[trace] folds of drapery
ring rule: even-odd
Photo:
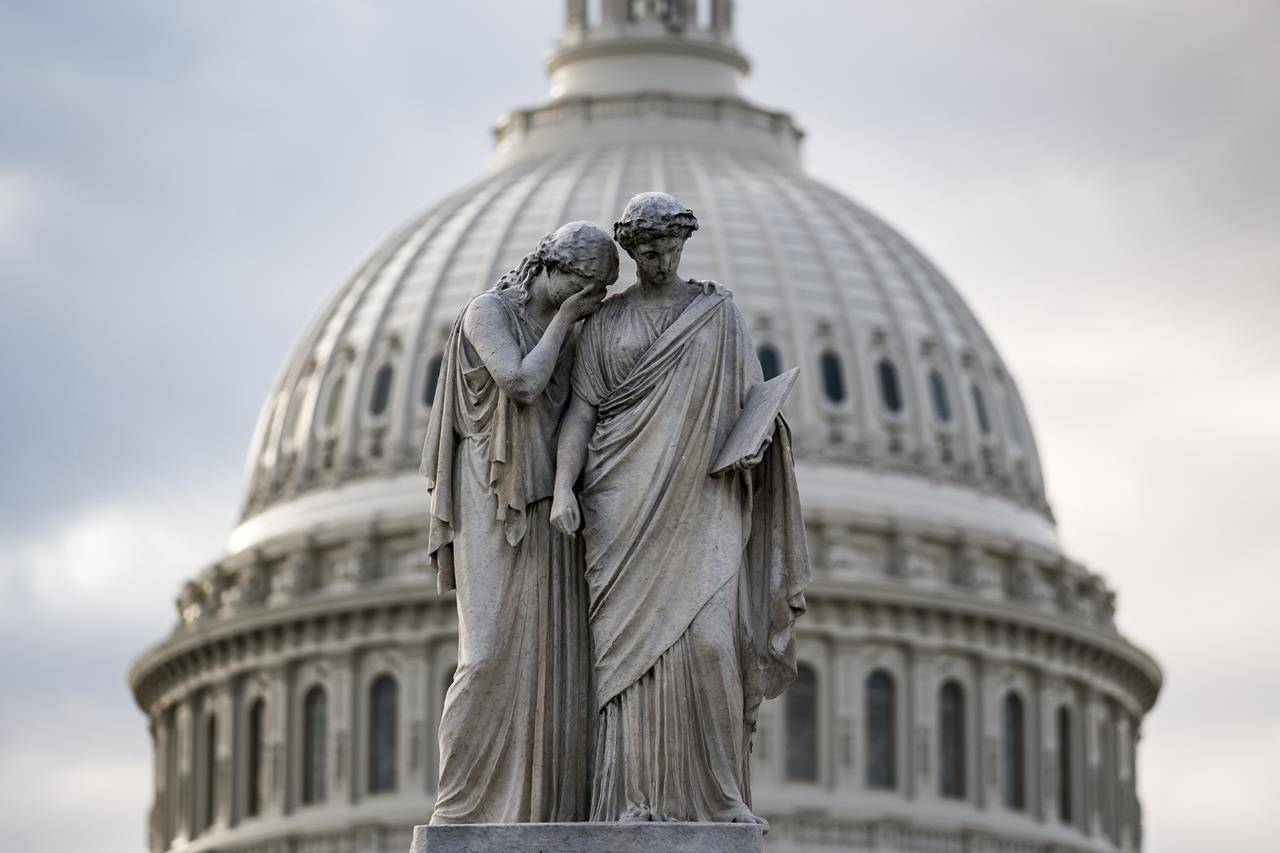
[[[739,610],[740,646],[744,696],[744,724],[753,732],[761,702],[779,696],[796,675],[795,621],[806,610],[804,591],[810,582],[810,569],[798,491],[795,479],[790,430],[782,416],[777,417],[773,439],[758,466],[748,474],[750,525],[739,578]]]
[[[464,310],[452,327],[443,351],[438,382],[419,469],[426,478],[431,501],[428,528],[428,555],[442,593],[456,588],[453,543],[460,514],[479,511],[481,507],[459,507],[454,492],[454,464],[459,439],[471,438],[483,448],[488,460],[488,483],[495,517],[503,523],[504,537],[513,547],[525,535],[527,505],[553,494],[556,428],[569,392],[568,368],[572,361],[572,342],[566,342],[550,383],[537,400],[523,407],[511,399],[495,381],[467,341],[463,326]],[[543,333],[526,316],[513,291],[493,289],[483,296],[495,295],[506,311],[513,336],[527,355]]]
[[[618,324],[629,322],[626,310],[609,304],[585,326],[574,371],[574,391],[597,406],[598,419],[583,474],[582,499],[597,705],[601,707],[651,668],[680,637],[706,602],[727,582],[738,576],[741,602],[741,648],[746,708],[753,712],[765,696],[776,696],[794,676],[793,626],[803,607],[809,569],[787,427],[780,421],[776,439],[755,474],[715,478],[708,476],[713,456],[735,422],[751,388],[763,378],[742,316],[723,287],[696,297],[633,364],[619,364],[615,345]]]

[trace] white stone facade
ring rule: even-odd
[[[919,252],[881,220],[804,174],[797,155],[800,134],[789,116],[752,106],[735,93],[746,64],[732,43],[731,3],[570,3],[562,49],[552,61],[553,99],[500,122],[493,172],[420,216],[391,237],[336,294],[307,331],[270,396],[252,444],[246,511],[225,558],[199,572],[179,593],[177,630],[137,660],[130,679],[154,737],[151,850],[405,851],[414,825],[430,815],[437,769],[435,728],[456,655],[455,610],[425,570],[425,487],[414,471],[426,423],[434,359],[453,316],[554,226],[578,218],[610,224],[633,193],[666,190],[694,209],[703,227],[688,244],[683,271],[729,285],[765,357],[804,369],[789,405],[815,577],[798,649],[808,682],[764,708],[753,755],[754,805],[774,823],[765,846],[772,851],[1134,851],[1142,846],[1135,747],[1162,680],[1155,661],[1115,632],[1113,595],[1101,578],[1061,553],[1029,422],[1006,366],[953,287]]]

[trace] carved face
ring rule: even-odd
[[[548,274],[547,292],[551,302],[556,306],[561,305],[568,297],[584,288],[598,285],[597,281],[587,276],[563,269],[549,269]]]
[[[636,244],[629,253],[636,263],[639,276],[642,280],[664,285],[672,283],[676,278],[685,238],[678,236],[667,236]]]

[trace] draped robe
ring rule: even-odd
[[[746,325],[727,291],[717,286],[667,314],[636,306],[625,293],[610,300],[584,324],[573,371],[573,391],[598,410],[580,486],[596,708],[592,819],[725,821],[746,818],[750,803],[748,757],[758,707],[762,699],[778,695],[794,676],[794,620],[802,611],[809,572],[787,426],[779,419],[771,446],[755,471],[709,477],[714,455],[734,424],[752,386],[763,380]]]
[[[431,823],[508,823],[582,820],[586,818],[588,762],[588,665],[581,546],[549,525],[557,427],[568,397],[573,345],[566,341],[545,392],[526,406],[514,402],[497,384],[468,341],[460,315],[446,343],[421,466],[432,498],[428,548],[441,593],[456,589],[458,609],[458,667],[447,690],[439,732],[440,758],[439,786]],[[509,330],[526,356],[544,332],[523,309],[514,290],[494,290],[509,320]]]

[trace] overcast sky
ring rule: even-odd
[[[503,110],[543,98],[542,61],[560,24],[558,0],[375,3],[257,0],[88,3],[0,1],[0,732],[0,848],[51,853],[87,837],[101,853],[139,852],[150,794],[150,743],[123,680],[130,658],[170,628],[178,582],[219,554],[240,502],[243,457],[260,403],[308,317],[366,253],[397,224],[485,168],[491,123]],[[1168,685],[1145,727],[1139,762],[1150,852],[1273,852],[1280,825],[1280,173],[1280,5],[1267,0],[859,1],[740,2],[739,39],[755,62],[749,97],[791,111],[806,130],[809,169],[895,224],[947,272],[1000,346],[1031,409],[1065,546],[1118,589],[1121,628],[1165,665]]]

